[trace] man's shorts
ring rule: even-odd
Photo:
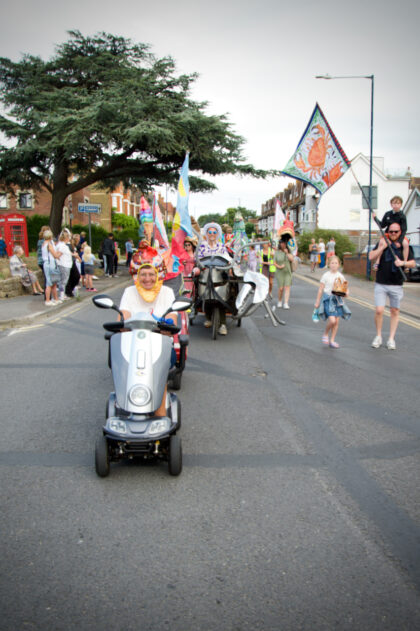
[[[383,307],[386,305],[386,301],[387,295],[389,298],[390,307],[400,309],[400,303],[403,297],[403,287],[399,285],[387,285],[383,284],[375,283],[374,290],[374,301],[376,307]]]

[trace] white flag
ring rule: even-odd
[[[278,199],[276,201],[275,213],[274,228],[277,231],[285,220],[285,216],[280,205],[280,203]]]

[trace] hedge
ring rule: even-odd
[[[315,238],[316,242],[318,243],[321,237],[326,245],[330,238],[333,236],[336,242],[335,251],[336,255],[342,260],[343,258],[343,254],[348,252],[352,253],[356,251],[356,246],[350,239],[348,236],[341,233],[339,231],[322,229],[317,229],[312,232],[305,232],[298,236],[298,249],[299,253],[308,254],[308,248],[312,238]]]

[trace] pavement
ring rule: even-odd
[[[93,281],[93,286],[97,289],[97,293],[86,291],[85,288],[79,287],[79,297],[70,299],[58,305],[46,307],[43,296],[25,295],[10,298],[0,299],[0,330],[30,325],[39,320],[53,316],[56,316],[57,312],[72,308],[79,303],[101,293],[107,293],[108,290],[120,286],[128,286],[132,281],[127,268],[124,266],[119,266],[118,271],[118,276],[109,278],[101,275],[98,279]]]
[[[25,295],[12,298],[0,299],[0,330],[28,325],[40,319],[47,318],[59,311],[73,307],[81,300],[89,299],[95,294],[88,292],[83,288],[79,288],[79,298],[74,298],[52,307],[45,307],[43,297],[39,296]],[[347,275],[350,294],[349,300],[370,308],[374,308],[373,295],[374,283],[361,278]],[[415,323],[420,324],[420,283],[404,283],[404,296],[401,307],[401,315],[412,319]],[[114,278],[101,277],[93,283],[99,293],[106,293],[109,289],[121,286],[128,286],[132,282],[126,266],[120,266],[118,270],[118,276]],[[301,264],[293,276],[311,284],[318,285],[320,279],[326,268],[311,272],[309,265]]]

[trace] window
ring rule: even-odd
[[[420,208],[420,195],[417,194],[415,200],[415,206],[416,208]]]
[[[0,209],[7,209],[8,207],[8,201],[7,194],[8,193],[0,192]]]
[[[362,186],[362,192],[363,190],[362,199],[362,208],[367,209],[368,209],[369,205],[368,206],[369,194],[369,186]],[[376,210],[378,207],[378,199],[377,201],[378,193],[378,187],[376,186],[372,186],[372,197],[371,202],[372,210]]]
[[[18,198],[19,208],[22,209],[32,209],[33,205],[32,204],[32,194],[28,192],[22,192],[24,193],[19,193]]]

